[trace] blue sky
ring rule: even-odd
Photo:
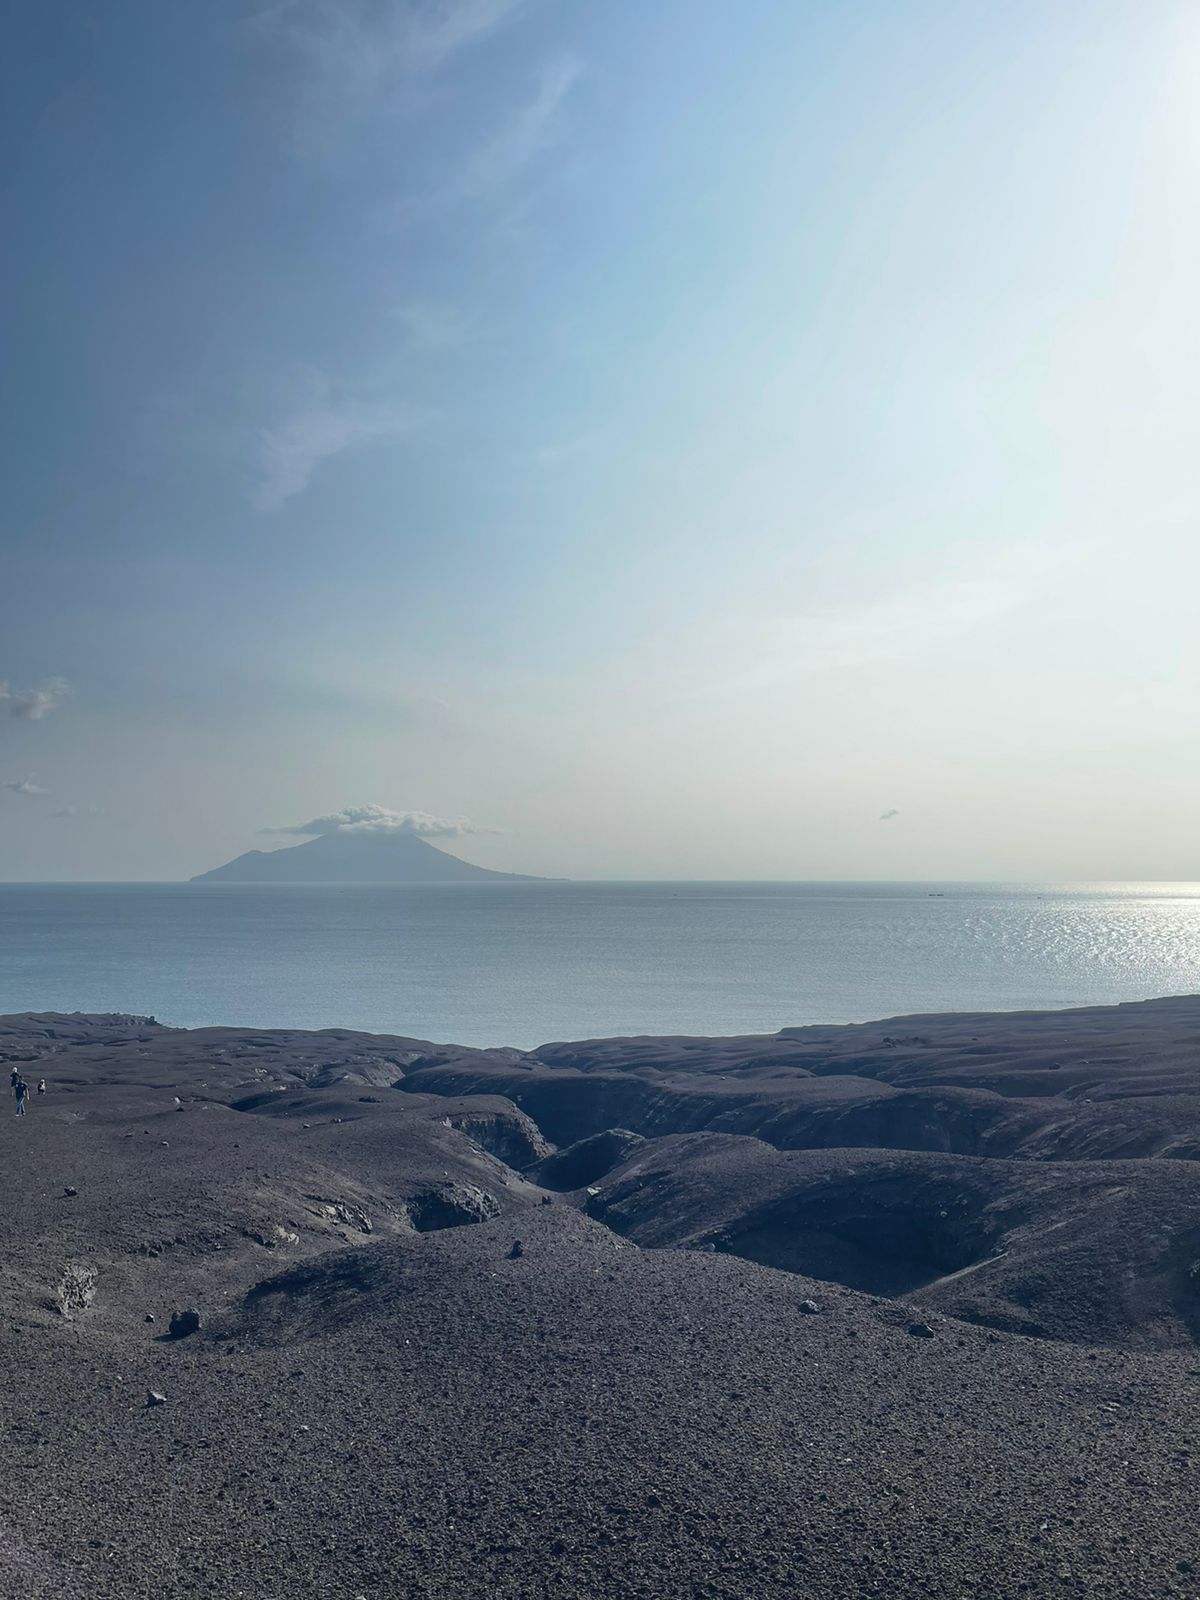
[[[369,803],[475,821],[486,831],[454,848],[489,864],[565,875],[772,877],[1195,877],[1198,528],[1200,17],[1190,3],[805,3],[801,0],[280,0],[276,3],[22,0],[7,13],[1,74],[6,232],[0,303],[6,359],[0,682],[0,878],[181,877],[260,842],[257,830]]]

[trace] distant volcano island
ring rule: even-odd
[[[358,831],[342,829],[319,836],[301,844],[268,851],[254,850],[188,880],[194,883],[357,883],[537,882],[550,880],[486,869],[453,856],[415,834],[395,831]]]

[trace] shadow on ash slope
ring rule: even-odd
[[[32,1186],[4,1272],[55,1315],[79,1288],[45,1281],[47,1259],[65,1268],[80,1252],[104,1279],[103,1305],[164,1310],[168,1297],[230,1301],[269,1274],[268,1253],[299,1256],[485,1221],[558,1199],[644,1248],[715,1251],[1012,1332],[1074,1343],[1149,1348],[1189,1347],[1200,1331],[1200,999],[1184,998],[1066,1013],[927,1017],[736,1039],[622,1039],[485,1051],[341,1031],[172,1030],[140,1018],[21,1016],[0,1020],[0,1055],[30,1077],[50,1077],[54,1096],[38,1113],[38,1150],[63,1187]],[[84,1205],[63,1194],[87,1186]]]
[[[517,1059],[493,1054],[417,1059],[406,1068],[405,1089],[451,1095],[497,1092],[528,1113],[562,1149],[525,1173],[642,1247],[715,1250],[876,1295],[916,1297],[927,1308],[1007,1331],[1079,1343],[1152,1348],[1187,1347],[1200,1336],[1200,1000],[1183,998],[1064,1013],[917,1017],[851,1027],[784,1030],[776,1036],[744,1039],[620,1039],[549,1045]]]

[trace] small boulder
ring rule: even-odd
[[[543,1195],[541,1202],[542,1206],[549,1206],[553,1205],[553,1197],[550,1195]]]
[[[296,1245],[300,1242],[298,1233],[286,1228],[281,1224],[274,1224],[268,1229],[260,1231],[249,1231],[248,1236],[264,1248],[273,1249],[285,1248]]]
[[[524,1253],[524,1244],[519,1240],[515,1240],[509,1253],[509,1259],[520,1259]]]
[[[74,1186],[66,1185],[68,1186],[64,1186],[64,1195],[68,1197],[74,1197],[78,1195],[78,1189]]]
[[[820,1313],[820,1307],[813,1299],[806,1299],[799,1302],[798,1310],[801,1314],[808,1315],[816,1315]]]
[[[914,1322],[909,1325],[907,1330],[910,1336],[925,1339],[931,1339],[935,1337],[934,1331],[926,1322]]]
[[[146,1404],[148,1408],[157,1407],[166,1403],[166,1396],[160,1392],[152,1389],[147,1390],[147,1397]]]
[[[201,1320],[199,1312],[193,1308],[173,1313],[170,1320],[169,1329],[171,1338],[180,1338],[188,1336],[200,1330],[201,1326]]]
[[[153,1313],[146,1313],[144,1317],[144,1322],[147,1324],[153,1324],[155,1321],[155,1317]]]

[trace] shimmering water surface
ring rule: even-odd
[[[111,1010],[150,1013],[173,1025],[343,1026],[473,1044],[535,1045],[548,1040],[625,1033],[727,1034],[929,1011],[1069,1007],[1200,990],[1200,885],[1159,883],[1029,887],[921,884],[535,883],[405,887],[170,885],[0,885],[0,1010]]]

